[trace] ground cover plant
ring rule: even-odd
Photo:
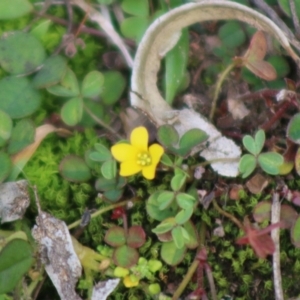
[[[195,2],[176,0],[67,0],[62,1],[0,0],[0,299],[240,299],[299,299],[300,288],[297,282],[300,274],[300,179],[300,158],[299,65],[300,3],[290,0],[244,1],[206,0]]]

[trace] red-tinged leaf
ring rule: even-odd
[[[257,76],[265,80],[270,81],[275,80],[277,76],[277,74],[275,68],[269,63],[265,61],[260,60],[254,61],[245,60],[244,65],[247,68],[253,73]]]
[[[261,31],[257,31],[252,37],[249,47],[247,51],[244,56],[245,59],[250,62],[251,61],[259,61],[263,60],[266,54],[267,50],[267,44],[265,36],[263,32]]]
[[[273,241],[269,233],[272,230],[276,228],[284,226],[282,222],[277,222],[279,223],[272,224],[267,227],[263,229],[257,229],[253,227],[249,220],[250,219],[245,218],[244,224],[245,236],[244,236],[240,238],[235,242],[238,244],[249,244],[253,249],[256,255],[260,258],[266,258],[267,255],[272,254],[273,254],[275,250],[275,246]]]

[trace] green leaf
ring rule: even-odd
[[[157,203],[158,203],[159,210],[163,210],[170,206],[172,203],[174,199],[174,193],[170,191],[164,191],[160,193],[157,199]]]
[[[82,84],[81,93],[83,97],[89,98],[93,98],[99,95],[103,89],[104,77],[99,71],[91,71],[85,76]]]
[[[35,76],[33,79],[33,86],[38,89],[41,88],[45,88],[49,87],[58,83],[62,80],[66,73],[67,69],[67,61],[62,56],[58,55],[54,56],[52,56],[45,60],[43,66]]]
[[[189,220],[190,220],[191,216],[192,216],[194,211],[193,208],[194,207],[189,207],[185,209],[183,209],[180,211],[178,213],[175,217],[176,223],[180,225],[184,224],[185,223]]]
[[[32,73],[38,67],[42,64],[46,57],[45,51],[41,43],[34,36],[29,33],[24,32],[20,31],[15,32],[3,35],[0,41],[0,64],[3,69],[8,72],[14,75]]]
[[[246,36],[242,28],[240,23],[236,21],[228,21],[222,26],[221,26],[219,30],[218,35],[222,42],[222,44],[229,48],[235,48],[240,46],[244,44],[246,40]]]
[[[292,17],[290,6],[290,4],[289,0],[278,0],[278,3],[284,12],[290,17]],[[296,12],[298,17],[299,19],[300,17],[300,3],[297,1],[295,1]]]
[[[255,135],[254,139],[249,135],[244,136],[243,140],[243,144],[248,151],[255,156],[257,156],[261,151],[264,145],[265,139],[265,134],[263,130],[259,130]]]
[[[167,219],[166,219],[154,228],[152,229],[152,233],[153,232],[157,234],[162,234],[168,232],[177,225],[174,218],[169,218]]]
[[[189,236],[189,241],[187,241],[185,242],[185,246],[190,249],[194,249],[198,247],[199,245],[199,239],[198,232],[194,224],[189,220],[184,225],[183,223],[183,227],[187,232]]]
[[[8,293],[14,289],[17,284],[25,274],[30,268],[33,263],[33,254],[30,246],[26,241],[19,239],[14,239],[5,246],[0,253],[0,294]]]
[[[121,177],[111,179],[107,179],[102,177],[98,178],[95,184],[95,189],[98,191],[108,191],[114,189],[119,189],[125,186],[126,182],[126,180],[125,178],[120,176]]]
[[[1,0],[0,3],[0,20],[6,20],[15,19],[23,16],[27,14],[33,10],[33,7],[31,3],[27,0]]]
[[[42,19],[37,25],[33,26],[30,32],[34,37],[43,42],[45,39],[46,41],[46,35],[52,22],[53,21],[49,20]]]
[[[10,173],[12,165],[11,160],[8,154],[3,152],[0,152],[0,167],[1,165],[0,172],[0,183],[1,183],[7,178]]]
[[[171,180],[171,186],[172,190],[176,192],[177,191],[178,191],[182,188],[186,181],[186,175],[183,173],[182,173],[175,175]]]
[[[61,117],[64,123],[68,125],[69,126],[74,126],[79,123],[82,117],[83,110],[82,99],[80,98],[72,98],[72,99],[65,103],[62,108],[61,111]]]
[[[25,117],[30,115],[36,111],[40,107],[41,98],[39,92],[34,89],[28,79],[24,77],[4,77],[0,82],[0,109],[6,112],[12,119]]]
[[[11,136],[12,128],[12,121],[9,115],[3,111],[1,109],[0,111],[0,147],[2,147],[10,137]]]
[[[284,163],[284,159],[283,156],[278,153],[272,152],[266,152],[268,153],[263,153],[258,156],[258,162],[261,168],[267,173],[272,175],[276,175],[279,174],[279,167]]]
[[[183,29],[181,36],[174,48],[168,52],[165,58],[165,98],[168,103],[172,104],[173,101],[181,85],[183,80],[184,80],[187,67],[188,56],[189,52],[189,38],[188,29]]]
[[[160,161],[160,162],[166,166],[171,167],[173,167],[174,164],[170,157],[170,156],[165,153],[164,153]]]
[[[255,155],[259,154],[262,150],[265,142],[265,133],[261,128],[260,131],[259,129],[255,135],[255,139],[254,137],[255,141],[256,153]]]
[[[182,227],[178,226],[174,228],[173,228],[171,232],[172,238],[177,249],[180,249],[184,247],[185,243],[184,244],[184,239],[182,235],[181,228]]]
[[[253,155],[249,154],[247,154],[242,156],[239,162],[239,170],[242,175],[242,178],[246,178],[247,177],[253,172],[256,167],[256,159]]]
[[[112,190],[111,190],[104,192],[103,197],[104,195],[104,198],[110,202],[113,202],[114,203],[118,201],[123,195],[124,190],[122,189],[114,189]]]
[[[139,248],[143,246],[146,241],[146,234],[142,227],[140,226],[134,225],[129,228],[127,238],[127,245],[133,248]]]
[[[107,105],[112,105],[116,103],[120,98],[124,91],[126,85],[126,81],[122,74],[120,72],[114,71],[110,71],[103,73],[104,77],[104,84],[103,89],[100,94],[102,99],[102,102]]]
[[[68,155],[61,161],[59,167],[59,171],[62,177],[69,181],[74,182],[83,182],[87,181],[91,178],[91,174],[90,170],[83,159],[80,157],[73,155]]]
[[[110,151],[107,147],[102,144],[96,143],[94,146],[97,151],[101,156],[102,160],[100,161],[104,161],[109,160],[112,158],[112,155]]]
[[[267,61],[275,68],[277,75],[278,78],[282,78],[288,75],[290,71],[290,67],[288,62],[286,58],[282,56],[276,55],[269,57]]]
[[[191,195],[184,193],[180,193],[176,195],[176,200],[179,207],[183,209],[188,209],[193,207],[196,201],[194,197]]]
[[[300,217],[299,215],[291,229],[290,234],[291,232],[291,240],[294,246],[298,248],[300,248]]]
[[[169,265],[174,266],[179,264],[183,259],[185,255],[186,249],[186,247],[178,248],[176,246],[173,240],[172,242],[166,242],[162,244],[161,251],[161,256],[164,261]]]
[[[105,109],[103,105],[99,102],[87,99],[83,99],[83,106],[84,108],[82,118],[80,122],[79,123],[80,126],[87,127],[94,127],[97,123],[97,122],[87,111],[87,109],[92,112],[95,117],[105,122],[104,117],[105,113]]]
[[[121,24],[121,31],[124,36],[128,38],[133,39],[137,42],[140,42],[144,34],[150,23],[148,18],[142,17],[130,17],[125,19],[124,19]]]
[[[103,163],[101,167],[101,172],[104,178],[108,179],[112,179],[116,177],[117,172],[117,168],[116,161],[114,160],[108,160]]]
[[[253,213],[253,217],[256,222],[260,223],[265,221],[269,221],[271,216],[271,207],[272,205],[270,201],[260,201],[254,208]]]
[[[124,228],[118,226],[114,226],[110,228],[109,228],[106,233],[105,236],[104,241],[108,244],[113,247],[118,247],[124,245],[126,242],[126,234]]]
[[[167,218],[174,216],[175,214],[174,208],[172,206],[162,210],[159,209],[159,204],[157,201],[158,198],[161,193],[160,191],[156,191],[158,192],[154,192],[149,198],[146,203],[146,209],[149,216],[154,219],[158,221],[162,221],[166,219]]]
[[[188,154],[192,149],[194,147],[202,143],[208,139],[208,135],[203,131],[195,128],[196,129],[191,129],[186,132],[185,133],[180,139],[179,144],[180,151],[184,156]]]
[[[287,129],[287,137],[291,139],[294,142],[298,144],[300,144],[300,113],[296,113],[289,122]]]
[[[137,0],[139,1],[133,0],[124,0],[121,6],[124,12],[131,14],[135,16],[146,17],[149,15],[149,5],[148,0]]]
[[[167,147],[171,146],[178,143],[179,139],[179,137],[178,133],[173,126],[169,125],[163,125],[158,128],[157,134],[157,138],[161,144]]]
[[[113,256],[113,260],[116,265],[128,269],[132,267],[137,263],[139,258],[139,254],[136,249],[130,247],[126,245],[122,245],[124,246],[119,247],[114,251]]]
[[[8,149],[7,150],[10,155],[15,154],[34,142],[35,134],[35,129],[34,125],[32,121],[27,119],[22,119],[22,120],[18,122],[14,128],[13,128],[11,137],[8,145]]]
[[[47,89],[48,92],[57,96],[66,97],[75,97],[80,95],[80,92],[78,82],[75,73],[69,68],[67,68],[65,75],[61,81],[59,85],[55,85],[48,88]]]

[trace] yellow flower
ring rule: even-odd
[[[155,174],[155,170],[158,163],[159,163],[160,159],[164,152],[163,147],[158,144],[153,144],[148,149],[148,130],[144,127],[136,127],[132,132],[130,138],[130,144],[122,143],[112,146],[111,151],[113,156],[117,161],[121,162],[120,173],[121,176],[130,176],[142,171],[142,174],[145,178],[150,180],[154,178]]]
[[[137,286],[139,284],[139,280],[136,276],[132,275],[129,275],[125,276],[123,280],[123,285],[124,283],[125,287],[129,288]]]

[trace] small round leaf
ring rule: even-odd
[[[179,249],[183,248],[185,244],[184,239],[182,235],[181,228],[182,227],[178,226],[174,228],[173,228],[171,232],[172,236],[172,238],[177,249]]]
[[[162,192],[161,192],[157,199],[157,203],[158,203],[159,210],[163,210],[170,206],[174,199],[174,193],[170,191],[164,191]]]
[[[11,136],[12,126],[12,121],[9,115],[3,111],[1,109],[0,111],[0,147],[2,147],[10,137]]]
[[[101,167],[101,172],[104,178],[105,177],[107,179],[112,179],[116,177],[117,172],[117,168],[116,161],[114,160],[108,160],[103,163]]]
[[[176,246],[173,240],[172,242],[166,242],[162,244],[161,251],[161,256],[164,261],[169,265],[174,266],[179,264],[183,259],[185,255],[186,249],[186,247],[178,248]]]
[[[0,80],[0,109],[6,112],[12,119],[25,117],[30,115],[36,111],[40,105],[41,98],[39,92],[34,89],[28,79],[23,77],[7,77]]]
[[[256,159],[253,155],[249,154],[246,154],[241,157],[239,164],[239,170],[242,175],[242,178],[245,178],[249,176],[254,170],[256,166]]]
[[[146,234],[142,227],[140,226],[134,225],[136,226],[131,226],[128,231],[127,240],[127,245],[133,248],[138,248],[142,246],[146,241]]]
[[[98,71],[92,71],[86,75],[83,81],[81,91],[82,96],[88,98],[92,98],[98,96],[101,92],[103,88],[104,78],[104,76]]]
[[[178,191],[182,188],[186,181],[186,175],[183,173],[181,173],[176,175],[172,178],[171,182],[171,186],[172,190],[176,192],[177,191]]]
[[[164,126],[160,126],[157,133],[157,138],[161,144],[167,147],[170,146],[175,145],[177,142],[178,144],[179,136],[177,132],[173,126],[169,125],[162,125]]]
[[[300,144],[300,113],[298,113],[293,116],[288,125],[287,132],[287,137],[291,139],[294,142],[298,144]]]
[[[267,173],[272,175],[276,175],[279,174],[279,167],[284,163],[284,159],[283,156],[278,153],[272,152],[265,152],[267,153],[263,153],[258,156],[258,162],[261,168]]]
[[[91,177],[91,172],[84,160],[80,157],[73,155],[67,155],[61,162],[59,166],[59,171],[62,177],[63,177],[69,181],[74,182],[83,182],[88,181]]]
[[[113,226],[106,232],[105,237],[104,239],[106,243],[113,247],[118,247],[124,245],[126,242],[126,236],[124,228],[117,226]]]
[[[42,64],[46,57],[45,51],[41,43],[34,36],[29,33],[24,32],[20,31],[15,32],[3,35],[0,41],[0,64],[3,69],[8,72],[14,75],[31,73],[36,70],[36,68]]]
[[[194,147],[202,143],[206,140],[207,140],[208,136],[204,131],[194,128],[196,129],[191,129],[186,132],[181,138],[179,142],[179,148],[187,153],[189,153],[192,149]]]
[[[0,20],[6,20],[15,19],[23,16],[27,14],[33,10],[33,7],[31,3],[27,0],[1,0],[0,3]]]
[[[122,245],[124,246],[119,247],[114,251],[113,256],[113,260],[116,265],[128,269],[135,265],[138,261],[139,257],[137,250],[126,245]]]
[[[61,117],[65,124],[67,124],[69,126],[74,126],[79,123],[82,117],[83,110],[82,99],[80,98],[73,98],[64,104],[61,110]]]
[[[122,6],[123,11],[129,14],[131,14],[136,16],[147,17],[149,13],[149,4],[148,0],[138,0],[140,1],[132,0],[123,0],[121,8]]]

